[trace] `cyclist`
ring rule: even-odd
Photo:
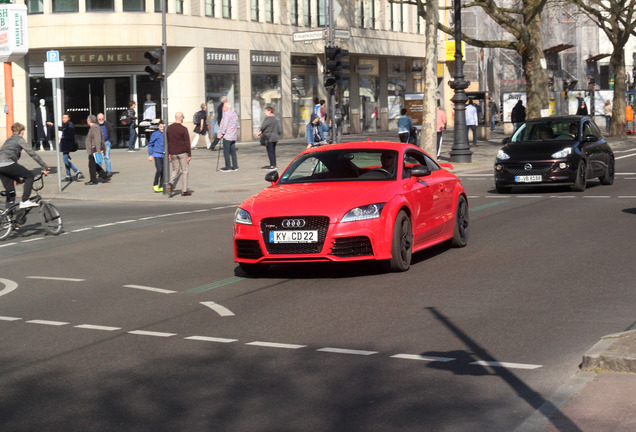
[[[31,144],[26,142],[24,138],[25,128],[23,124],[16,122],[11,127],[13,136],[6,140],[0,150],[0,179],[7,193],[7,208],[15,199],[15,188],[14,181],[24,180],[22,200],[19,205],[20,208],[24,208],[37,207],[39,204],[29,199],[31,194],[34,178],[34,174],[28,169],[17,163],[21,155],[23,149],[43,168],[45,174],[50,173],[50,169],[31,147]]]

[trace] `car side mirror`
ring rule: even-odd
[[[598,141],[598,137],[594,135],[590,134],[588,135],[586,135],[584,141],[587,142],[593,142]]]
[[[502,144],[504,145],[508,143],[509,141],[510,143],[510,137],[506,137],[502,140]]]
[[[277,182],[279,178],[279,174],[278,171],[270,171],[272,172],[268,172],[265,176],[265,180],[272,183],[276,183]]]
[[[411,176],[420,177],[429,176],[431,173],[430,169],[426,166],[422,165],[414,165],[414,166],[410,168],[411,172]]]

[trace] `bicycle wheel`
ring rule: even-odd
[[[48,202],[42,202],[40,207],[40,211],[41,223],[44,229],[49,233],[53,235],[59,235],[62,231],[62,218],[60,213],[58,209],[52,204]]]
[[[6,213],[7,212],[3,212],[1,213],[0,214],[0,240],[3,240],[7,238],[11,233],[13,229],[13,223],[11,219]]]

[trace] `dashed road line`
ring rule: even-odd
[[[43,325],[56,326],[61,326],[67,325],[71,324],[68,322],[54,321],[48,320],[44,320],[34,319],[36,320],[32,320],[26,321],[27,323]]]
[[[239,340],[237,339],[221,338],[217,337],[201,336],[188,336],[190,337],[186,337],[183,339],[190,340],[203,341],[207,342],[224,343],[231,343],[236,342]]]
[[[159,332],[151,331],[139,330],[135,330],[133,331],[129,331],[128,333],[130,334],[146,336],[163,337],[170,337],[178,335],[175,333]]]
[[[218,314],[223,317],[228,316],[234,316],[235,314],[231,311],[225,307],[219,304],[218,304],[214,302],[209,301],[205,302],[201,302],[199,303],[213,310]]]
[[[324,352],[342,354],[357,355],[366,356],[373,355],[379,353],[376,351],[371,351],[359,350],[347,349],[329,347],[323,348],[315,350],[319,352]]]
[[[80,282],[86,281],[84,280],[86,279],[73,278],[59,277],[39,276],[28,276],[25,278],[30,279],[50,280],[57,281]]]
[[[112,331],[121,330],[121,328],[119,327],[105,326],[101,325],[81,324],[82,325],[77,325],[73,327],[79,328],[93,330]]]
[[[178,292],[176,291],[159,288],[145,286],[137,285],[123,285],[124,288],[129,288],[143,290],[160,293],[165,294],[172,294]]]
[[[446,362],[455,361],[455,358],[441,357],[429,356],[414,354],[398,354],[391,356],[393,358],[411,360],[416,360],[434,362]]]
[[[480,361],[476,361],[468,364],[473,365],[484,366],[499,367],[509,369],[530,369],[528,370],[540,368],[543,366],[541,365],[526,364],[505,362],[491,361]]]
[[[22,319],[23,318],[14,317],[4,316],[0,316],[0,321],[18,321]]]
[[[0,249],[1,248],[14,245],[19,244],[16,242],[11,242],[13,243],[9,243],[0,245]]]
[[[259,341],[255,341],[253,342],[249,342],[244,345],[257,346],[274,348],[291,349],[297,349],[304,348],[307,346],[305,345],[289,344],[283,343],[265,342]]]
[[[47,237],[37,237],[39,238],[34,238],[22,240],[19,242],[24,243],[28,243],[43,240]]]

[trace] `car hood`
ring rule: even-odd
[[[395,181],[342,182],[284,185],[275,185],[267,188],[244,201],[240,207],[251,213],[253,218],[260,219],[267,217],[286,215],[325,215],[330,217],[332,221],[340,218],[349,210],[358,206],[386,202],[394,196],[395,188],[399,187]]]
[[[562,140],[564,141],[550,141],[546,142],[540,141],[535,142],[513,143],[509,143],[501,149],[508,154],[511,159],[541,159],[550,158],[552,154],[569,147],[575,147],[578,143],[574,141]]]

